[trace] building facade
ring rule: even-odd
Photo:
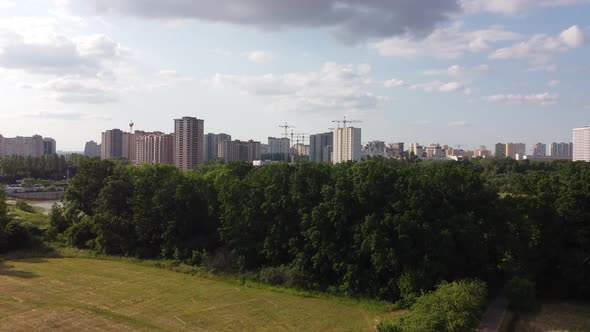
[[[90,141],[85,143],[84,155],[87,157],[92,158],[100,158],[101,156],[101,145],[93,141]]]
[[[175,127],[174,138],[174,164],[182,170],[190,170],[204,162],[204,120],[198,119],[194,117],[182,117],[184,118],[174,120]]]
[[[174,134],[165,134],[161,132],[145,132],[137,133],[136,131],[136,146],[135,159],[134,163],[138,165],[145,164],[173,164],[174,162],[173,156],[174,150]]]
[[[19,136],[12,138],[5,138],[0,135],[0,157],[9,156],[38,157],[42,157],[45,153],[45,142],[42,136],[38,135],[35,135],[31,137],[23,137]],[[55,148],[55,141],[53,141],[53,148]]]
[[[533,156],[536,157],[545,157],[546,155],[546,144],[540,143],[535,143],[533,146]]]
[[[496,143],[495,146],[494,156],[497,158],[506,158],[506,144],[504,143]]]
[[[290,139],[285,137],[284,138],[268,137],[268,148],[267,152],[269,159],[273,160],[282,161],[289,161]]]
[[[583,161],[590,162],[590,127],[585,127],[581,128],[577,128],[573,129],[573,161]]]
[[[506,157],[508,157],[514,159],[519,159],[516,157],[522,158],[525,154],[526,156],[526,145],[523,143],[508,143],[507,142],[505,151],[506,153]]]
[[[43,139],[44,145],[44,155],[51,155],[56,154],[57,151],[56,146],[56,141],[52,138],[47,137]]]
[[[332,162],[335,164],[347,161],[357,161],[361,160],[361,128],[349,127],[339,128],[334,129],[333,136],[334,144]]]
[[[330,163],[332,159],[333,147],[333,135],[332,131],[327,133],[323,133],[312,135],[310,137],[310,149],[309,153],[311,162],[322,163]]]
[[[119,129],[111,129],[113,130],[108,130],[102,133],[101,150],[101,159],[108,160],[114,159],[117,160],[123,158],[123,132]]]
[[[570,158],[570,160],[573,156],[573,144],[571,141],[570,143],[562,142],[561,143],[553,142],[550,146],[550,155],[557,158],[564,159]]]

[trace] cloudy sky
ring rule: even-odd
[[[278,126],[286,121],[303,134],[322,132],[335,125],[330,121],[346,117],[362,121],[363,141],[378,140],[475,146],[510,141],[535,142],[570,141],[572,127],[590,125],[590,52],[586,44],[590,34],[590,0],[147,0],[0,0],[0,133],[6,137],[36,134],[55,138],[62,150],[82,150],[86,140],[99,140],[101,130],[125,127],[133,119],[136,129],[172,131],[174,118],[187,115],[205,119],[206,132],[226,132],[239,139],[266,140],[267,136],[282,134]]]

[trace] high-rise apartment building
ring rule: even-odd
[[[536,157],[545,157],[546,155],[546,144],[541,143],[537,143],[533,145],[533,156]]]
[[[487,150],[487,147],[484,145],[480,145],[478,150],[474,151],[474,156],[477,157],[483,158],[487,158],[491,157],[491,151]]]
[[[496,143],[495,146],[494,156],[497,158],[506,158],[506,144],[504,143]]]
[[[123,159],[123,132],[119,129],[111,129],[113,130],[108,130],[102,133],[101,152],[101,159],[107,159],[105,160],[116,159]]]
[[[427,147],[426,148],[426,154],[427,158],[436,159],[442,159],[446,157],[446,153],[440,145],[441,144],[436,143],[435,144],[431,144]]]
[[[573,129],[573,161],[583,161],[590,162],[590,127],[584,127],[578,128]]]
[[[362,156],[367,157],[387,157],[387,150],[386,145],[384,141],[371,141],[367,143],[362,147]]]
[[[173,164],[174,162],[173,156],[174,150],[174,134],[165,134],[161,132],[136,132],[136,141],[135,164]]]
[[[43,139],[44,145],[44,155],[51,155],[56,154],[56,142],[53,138],[49,138],[47,137]]]
[[[204,146],[204,155],[205,153],[204,160],[205,162],[217,159],[218,158],[223,158],[219,154],[219,149],[220,141],[222,144],[226,141],[231,141],[231,136],[223,133],[219,134],[209,133],[204,136],[205,141]]]
[[[406,156],[404,148],[404,144],[403,142],[400,142],[396,143],[390,143],[387,149],[387,156],[390,158],[396,158],[398,159],[403,158]]]
[[[268,154],[271,160],[288,161],[289,159],[290,142],[289,138],[282,138],[268,137]]]
[[[347,161],[357,161],[361,160],[361,128],[349,127],[342,128],[338,128],[334,129],[333,139],[334,143],[332,163],[334,164]]]
[[[571,143],[561,142],[562,143],[553,142],[550,146],[550,151],[551,157],[561,159],[571,159],[573,155],[573,143],[569,142]]]
[[[310,142],[309,153],[311,162],[324,163],[330,163],[331,161],[333,150],[333,135],[332,131],[327,133],[316,134],[310,136]]]
[[[93,141],[90,141],[85,143],[84,155],[90,158],[100,158],[101,156],[101,145]]]
[[[204,157],[204,120],[201,120],[194,117],[182,117],[184,118],[174,120],[175,125],[174,142],[174,164],[182,170],[189,170],[203,163]]]
[[[127,132],[123,132],[122,137],[122,159],[130,161],[134,161],[136,158],[136,135],[135,133]],[[138,133],[140,134],[143,132],[139,131]]]
[[[508,143],[507,142],[505,152],[506,150],[506,157],[512,158],[513,159],[517,159],[517,155],[521,158],[526,155],[526,145],[523,143]]]
[[[261,160],[261,143],[256,141],[251,140],[247,141],[242,141],[238,140],[230,141],[225,140],[220,142],[218,147],[219,151],[219,157],[227,162],[239,161],[243,161],[252,162],[255,160]]]
[[[45,143],[43,137],[39,135],[35,135],[31,137],[24,137],[18,136],[14,138],[5,138],[0,134],[0,157],[7,156],[39,157],[44,156],[45,147]],[[55,148],[55,140],[53,146]]]
[[[410,147],[410,153],[414,155],[415,157],[419,158],[423,158],[424,156],[424,147],[417,143],[412,143]]]

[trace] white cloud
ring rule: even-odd
[[[487,64],[483,64],[471,67],[457,65],[453,65],[446,69],[436,69],[423,71],[425,75],[433,76],[442,75],[447,75],[451,77],[462,77],[475,76],[489,72],[490,68]]]
[[[549,73],[557,71],[557,69],[558,69],[556,65],[548,64],[550,65],[536,65],[527,69],[526,71],[529,72],[544,72]]]
[[[32,113],[23,114],[22,117],[29,118],[40,118],[44,120],[68,120],[72,121],[83,120],[112,120],[109,116],[86,112],[70,111],[47,111],[45,110]]]
[[[471,31],[464,31],[461,22],[457,22],[449,26],[437,29],[423,39],[418,39],[411,35],[407,35],[402,37],[393,37],[371,44],[370,47],[377,50],[380,55],[387,56],[395,56],[408,58],[419,57],[432,57],[442,59],[455,59],[460,58],[467,53],[478,53],[490,48],[491,44],[503,41],[513,41],[522,38],[519,34],[507,30],[501,27],[490,27],[486,29]]]
[[[452,121],[448,122],[448,126],[452,128],[462,128],[467,127],[471,124],[465,120],[458,120],[456,121]]]
[[[546,106],[554,104],[558,102],[559,98],[559,94],[552,94],[545,92],[546,93],[532,94],[500,94],[483,97],[483,100],[490,102],[498,103],[511,104],[524,104]]]
[[[560,83],[560,81],[558,80],[552,80],[548,82],[548,86],[551,87],[555,87],[559,85]]]
[[[578,27],[574,25],[561,33],[559,36],[555,37],[548,36],[543,34],[539,34],[532,37],[527,41],[521,42],[508,47],[498,49],[490,55],[490,59],[528,59],[537,63],[544,63],[552,59],[555,55],[566,52],[572,48],[576,48],[581,47],[584,43],[584,36],[582,31]]]
[[[392,80],[387,80],[383,83],[384,87],[389,88],[394,88],[404,86],[407,84],[402,80],[396,79],[390,79]]]
[[[560,34],[560,38],[562,42],[566,45],[571,48],[578,48],[584,45],[585,41],[585,37],[583,31],[576,25],[575,25],[565,30]]]
[[[274,57],[270,52],[262,51],[252,51],[245,53],[245,55],[249,61],[259,64],[267,63],[273,61]]]
[[[216,74],[207,82],[215,88],[232,88],[246,94],[271,98],[271,107],[276,110],[287,111],[339,111],[366,110],[375,109],[380,102],[389,100],[388,97],[380,96],[365,90],[366,73],[367,68],[363,66],[345,65],[328,62],[318,72],[299,72],[280,74],[252,75],[248,76]]]
[[[0,9],[7,9],[16,7],[16,3],[12,1],[6,0],[0,0]]]
[[[426,92],[450,92],[467,91],[466,87],[460,82],[448,82],[432,81],[429,82],[411,85],[409,88],[412,90],[418,90]]]
[[[45,97],[64,103],[82,103],[95,104],[110,103],[118,101],[118,93],[110,85],[110,83],[104,81],[96,78],[91,79],[77,76],[65,76],[35,85],[25,84],[21,87],[28,89],[35,89],[45,93]]]
[[[568,5],[585,4],[590,3],[590,0],[459,0],[464,10],[468,13],[489,12],[494,13],[511,15],[520,13],[538,7],[566,6]]]

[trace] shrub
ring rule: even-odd
[[[7,224],[5,228],[6,238],[6,246],[8,250],[14,250],[19,249],[28,248],[32,246],[34,242],[33,236],[29,228],[25,223],[18,221],[12,221]]]
[[[420,294],[421,290],[419,289],[420,281],[420,275],[415,272],[404,272],[398,279],[397,283],[400,294],[400,298],[399,303],[402,308],[409,308],[413,305]]]
[[[260,270],[257,274],[255,278],[256,281],[273,285],[280,285],[288,287],[302,289],[306,289],[310,283],[309,279],[305,275],[305,274],[296,268],[283,265],[276,267],[267,267]]]
[[[536,297],[535,288],[535,284],[531,281],[525,278],[519,277],[514,277],[509,281],[506,293],[506,295],[509,301],[509,309],[517,311],[530,311],[534,308]]]
[[[423,295],[417,298],[416,302],[411,308],[410,312],[396,321],[389,321],[380,322],[378,326],[378,331],[398,332],[409,331],[423,331],[428,332],[445,331],[454,332],[471,331],[478,323],[480,317],[485,307],[487,294],[485,282],[477,281],[459,281],[450,283],[444,282],[438,285],[435,291]]]
[[[84,218],[83,220],[71,226],[65,231],[64,236],[66,240],[66,244],[69,246],[73,246],[79,248],[84,249],[92,247],[91,243],[95,236],[93,232],[91,223],[89,222],[88,218]]]
[[[20,201],[20,200],[16,202],[15,207],[20,210],[24,212],[30,213],[34,213],[36,212],[33,206],[32,206],[24,201]]]

